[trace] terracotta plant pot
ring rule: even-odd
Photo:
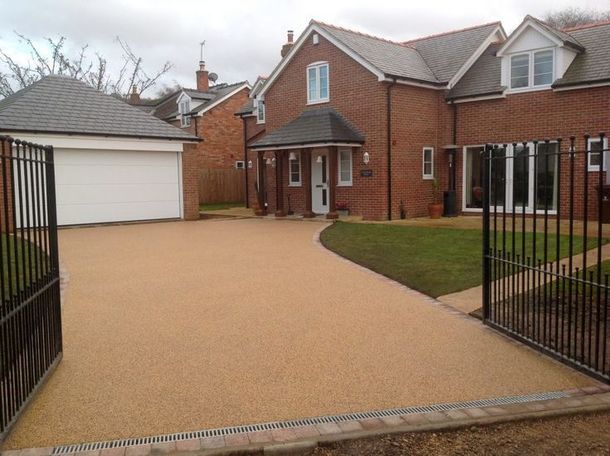
[[[432,203],[428,205],[428,207],[429,215],[431,219],[438,219],[441,217],[443,210],[443,204],[441,203]]]

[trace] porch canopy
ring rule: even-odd
[[[284,151],[299,149],[303,152],[303,163],[307,170],[311,170],[311,150],[315,148],[327,148],[330,154],[328,187],[329,193],[329,210],[327,217],[336,218],[335,197],[335,191],[337,176],[337,147],[361,147],[365,140],[364,136],[358,131],[340,114],[334,108],[326,107],[304,111],[295,119],[266,135],[249,147],[254,150],[258,151],[258,158],[259,166],[264,166],[263,155],[265,151],[275,151],[276,162],[276,216],[285,216],[283,197],[282,172],[285,155]],[[305,179],[306,211],[304,216],[309,217],[313,216],[311,197],[311,179]],[[263,182],[259,189],[259,199],[262,204],[262,194]]]

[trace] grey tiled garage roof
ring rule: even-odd
[[[0,131],[33,132],[64,134],[77,134],[128,137],[168,139],[191,141],[200,141],[198,138],[114,97],[101,93],[83,82],[69,77],[53,75],[45,77],[28,87],[0,101]]]
[[[489,46],[472,66],[449,92],[446,98],[450,99],[497,94],[501,94],[505,88],[501,84],[501,59],[495,56],[501,44],[495,43]]]
[[[349,143],[360,144],[364,143],[364,136],[353,127],[336,111],[332,108],[321,108],[303,112],[299,117],[268,134],[260,140],[254,143],[249,147],[257,149],[273,148],[283,146],[305,145],[319,143]]]

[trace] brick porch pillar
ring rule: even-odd
[[[284,151],[275,151],[276,165],[276,208],[275,217],[282,217],[286,216],[286,212],[284,208],[283,185],[283,161]]]
[[[304,161],[303,165],[306,171],[303,174],[305,181],[305,211],[303,215],[304,218],[312,218],[316,216],[312,210],[312,186],[311,165],[312,149],[303,149],[302,154]]]
[[[338,153],[338,148],[335,146],[330,146],[329,149],[329,174],[328,178],[329,202],[329,211],[326,216],[327,219],[338,219],[338,214],[336,211],[336,187],[338,171],[337,169]]]

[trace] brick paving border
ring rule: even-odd
[[[440,412],[417,413],[388,417],[335,422],[330,419],[327,423],[264,431],[245,432],[224,436],[216,436],[201,438],[190,438],[172,442],[148,444],[138,444],[120,447],[67,453],[59,453],[73,456],[159,456],[165,454],[228,455],[265,454],[305,454],[319,444],[396,433],[434,431],[456,429],[465,427],[496,424],[514,421],[593,412],[610,411],[610,385],[599,385],[564,391],[567,397],[532,402],[490,406]],[[4,451],[0,456],[52,456],[54,447]]]

